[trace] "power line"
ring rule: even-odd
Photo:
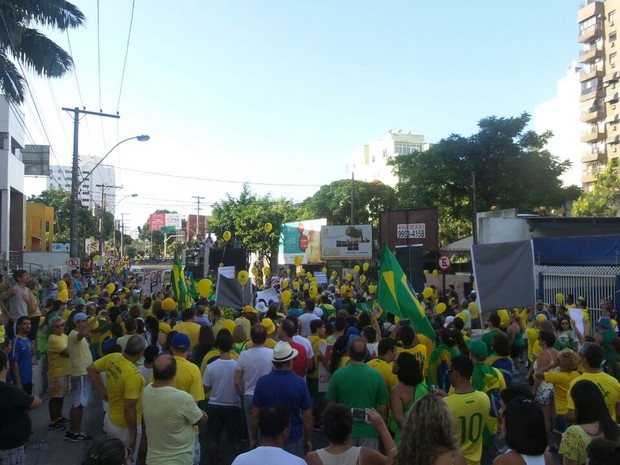
[[[163,173],[127,168],[116,167],[117,169],[144,174],[173,178],[187,179],[194,180],[223,183],[257,185],[268,186],[291,187],[322,187],[322,184],[314,185],[316,184],[278,183],[256,182],[247,181],[227,180],[208,178],[204,178],[191,176],[170,174],[168,173]]]
[[[135,0],[133,0],[132,5],[130,20],[128,35],[127,39],[126,48],[121,78],[119,90],[119,94],[117,104],[117,112],[119,111],[124,79],[126,68],[131,36],[134,16],[135,6]]]

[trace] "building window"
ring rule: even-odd
[[[387,149],[384,149],[383,152],[383,158],[387,158]]]
[[[612,68],[613,68],[616,66],[616,62],[617,54],[616,52],[609,54],[609,63]]]
[[[614,11],[609,12],[608,16],[608,20],[612,25],[615,21],[616,13],[616,10],[612,10]]]
[[[617,33],[615,32],[613,32],[609,34],[609,42],[615,42],[617,38]]]

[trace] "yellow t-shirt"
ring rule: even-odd
[[[544,380],[549,383],[553,384],[554,388],[554,397],[556,413],[563,415],[567,413],[567,400],[568,390],[572,380],[579,376],[578,372],[575,371],[571,372],[544,372]]]
[[[62,317],[63,321],[67,322],[70,316],[73,311],[72,309],[68,309],[66,308],[62,313]]]
[[[419,363],[423,374],[425,374],[427,370],[427,349],[424,344],[420,343],[410,348],[397,347],[398,354],[405,352],[412,354],[416,359]]]
[[[525,336],[528,342],[527,347],[527,356],[529,361],[533,364],[534,358],[534,354],[533,352],[535,344],[538,342],[539,330],[535,328],[527,328],[525,331]]]
[[[194,322],[186,321],[188,322],[182,322],[178,323],[174,326],[174,330],[180,333],[186,334],[190,338],[191,346],[193,347],[197,344],[199,339],[200,325]]]
[[[462,394],[452,394],[444,398],[445,401],[456,423],[456,443],[466,459],[468,465],[479,465],[481,461],[482,450],[483,446],[483,430],[488,418],[490,407],[490,400],[487,394],[479,391]]]
[[[262,345],[267,348],[273,349],[277,343],[273,338],[267,337],[265,343]],[[246,350],[252,347],[253,347],[253,342],[250,340],[246,345],[244,350]],[[231,356],[232,358],[232,353]]]
[[[142,411],[142,395],[145,384],[144,378],[135,364],[128,360],[120,353],[113,353],[105,356],[94,362],[95,368],[101,372],[106,372],[106,381],[109,405],[108,412],[110,421],[115,425],[121,428],[127,428],[124,413],[124,403],[125,399],[132,400],[137,399],[137,425],[141,425]]]
[[[313,372],[307,374],[307,378],[318,379],[319,375],[319,362],[318,358],[319,352],[319,344],[326,344],[326,339],[321,339],[318,335],[314,334],[309,334],[308,339],[312,345],[312,349],[314,353],[314,366],[315,368]]]
[[[48,339],[48,344],[47,348],[48,354],[48,378],[54,378],[63,376],[67,376],[71,374],[71,358],[60,355],[63,350],[67,348],[68,338],[66,334],[54,335],[56,334],[51,334]]]
[[[384,360],[379,358],[375,358],[367,362],[367,365],[378,371],[384,379],[388,392],[389,393],[394,386],[398,383],[398,379],[396,375],[392,371],[393,363]]]
[[[598,386],[602,393],[607,407],[611,417],[616,423],[616,406],[620,401],[620,382],[613,377],[603,372],[597,373],[584,373],[573,379],[568,390],[569,394],[567,398],[567,408],[571,410],[575,410],[574,402],[570,394],[570,391],[576,382],[583,380],[587,380],[591,381]]]
[[[174,387],[180,390],[187,392],[192,395],[193,399],[197,402],[205,399],[204,390],[200,369],[197,366],[181,356],[175,355],[174,357],[177,363],[177,370]]]
[[[206,369],[206,365],[214,358],[219,358],[221,354],[220,350],[214,346],[204,357],[200,368],[201,378],[201,384],[202,382],[202,378]],[[230,353],[231,359],[236,360],[238,359],[238,355],[235,351],[231,350]],[[265,347],[267,347],[266,345],[265,343]]]

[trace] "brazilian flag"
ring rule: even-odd
[[[409,319],[416,332],[425,336],[434,343],[436,338],[436,334],[421,305],[413,293],[405,274],[395,257],[385,244],[382,255],[380,273],[377,291],[377,302],[383,311],[390,312],[402,319]]]
[[[179,304],[179,310],[191,307],[191,299],[187,289],[182,265],[180,260],[175,253],[171,277],[171,287],[175,301]]]

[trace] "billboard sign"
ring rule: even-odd
[[[380,244],[382,248],[386,243],[391,250],[396,250],[397,247],[402,246],[423,245],[423,255],[438,251],[438,214],[436,209],[432,208],[418,209],[380,212]]]
[[[149,229],[152,231],[157,231],[161,230],[162,227],[165,226],[166,216],[165,214],[161,214],[155,213],[156,214],[151,214],[149,217]]]
[[[341,225],[331,225],[321,227],[321,258],[324,260],[347,260],[368,259],[372,259],[372,230],[371,225],[353,225],[349,226]]]
[[[327,221],[324,217],[323,219],[318,219],[295,222],[284,223],[281,228],[278,262],[280,264],[294,264],[295,256],[301,255],[302,259],[302,264],[317,264],[322,263],[321,256],[321,227],[327,225]]]
[[[165,226],[173,227],[178,230],[182,228],[182,226],[181,215],[177,213],[167,213],[169,214],[165,214]]]

